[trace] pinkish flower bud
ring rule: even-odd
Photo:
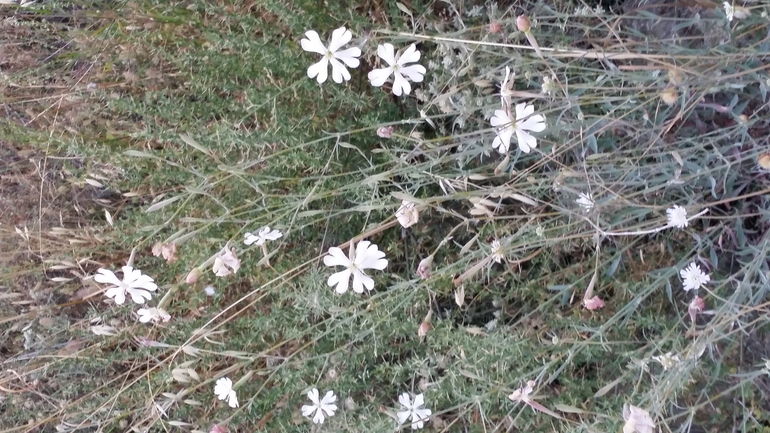
[[[385,138],[389,138],[391,137],[394,130],[394,126],[382,126],[384,127],[379,127],[376,132],[378,137]]]
[[[424,320],[420,325],[418,329],[418,336],[423,339],[432,328],[430,321],[426,320]]]
[[[489,32],[495,34],[500,33],[502,30],[502,26],[499,22],[495,21],[491,21],[489,25]]]
[[[583,304],[585,308],[591,311],[597,310],[603,308],[605,305],[604,301],[599,297],[597,296],[591,297],[593,298],[583,300]]]
[[[525,15],[521,15],[517,17],[516,22],[518,30],[523,32],[526,33],[530,31],[530,29],[531,25],[529,20]]]
[[[419,264],[416,272],[419,277],[423,279],[428,279],[431,275],[432,265],[434,256],[430,255],[422,260]]]
[[[705,303],[702,297],[696,296],[691,302],[688,307],[688,313],[693,323],[696,320],[697,314],[705,309]]]
[[[197,268],[195,268],[191,271],[190,271],[185,280],[187,284],[193,284],[198,281],[199,278],[201,274],[201,271]]]

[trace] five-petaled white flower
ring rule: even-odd
[[[685,291],[696,290],[698,289],[710,281],[710,276],[701,269],[698,264],[692,262],[687,268],[680,270],[680,277],[682,278],[683,288]]]
[[[303,416],[308,417],[312,416],[314,424],[323,424],[326,417],[334,416],[337,407],[335,403],[337,398],[332,391],[328,391],[323,398],[319,400],[319,393],[318,389],[314,388],[308,392],[307,396],[313,404],[311,405],[303,405],[301,409]]]
[[[420,429],[424,427],[424,422],[428,421],[431,414],[432,413],[430,409],[419,407],[424,405],[424,399],[423,394],[416,395],[413,402],[410,398],[409,393],[403,393],[398,398],[399,403],[407,410],[397,412],[397,417],[400,424],[404,423],[411,417],[411,428],[414,430]]]
[[[367,269],[372,269],[383,270],[387,267],[388,262],[383,251],[379,251],[377,246],[368,241],[360,241],[355,248],[352,242],[350,244],[349,257],[346,257],[342,250],[337,247],[333,247],[329,248],[328,255],[324,257],[324,264],[329,267],[336,266],[345,266],[345,270],[332,274],[328,279],[327,284],[330,286],[336,286],[335,291],[340,294],[345,293],[348,289],[351,274],[353,277],[353,290],[358,293],[363,293],[364,287],[368,290],[372,290],[374,286],[374,280],[363,272]]]
[[[226,247],[219,254],[215,259],[212,269],[216,276],[223,277],[237,272],[240,266],[240,261],[236,255],[235,249]]]
[[[632,405],[624,404],[623,411],[623,419],[626,421],[623,428],[623,433],[653,433],[655,428],[655,424],[650,415],[649,412]]]
[[[122,305],[125,301],[128,293],[136,304],[143,304],[152,297],[150,292],[157,290],[158,286],[150,276],[143,275],[141,271],[130,266],[122,266],[123,276],[122,282],[112,271],[105,269],[98,269],[94,279],[97,283],[110,284],[112,285],[106,290],[105,295],[110,298],[114,298],[115,304]]]
[[[151,321],[155,323],[164,322],[168,322],[171,317],[164,309],[160,308],[150,307],[152,308],[142,308],[137,311],[139,317],[139,321],[143,323],[147,323]]]
[[[667,218],[668,227],[685,228],[688,226],[687,213],[686,209],[680,206],[676,205],[666,210]]]
[[[282,237],[284,235],[278,230],[271,230],[269,226],[266,226],[259,230],[259,232],[255,234],[251,233],[245,233],[244,244],[249,245],[255,244],[258,246],[264,245],[268,240],[276,240]]]
[[[219,400],[227,400],[228,404],[231,408],[237,408],[239,405],[235,390],[232,389],[233,383],[229,378],[225,377],[217,380],[216,382],[214,391],[217,396]]]
[[[372,85],[376,87],[382,86],[392,74],[394,76],[392,90],[394,95],[399,96],[403,94],[410,94],[411,90],[411,86],[405,76],[414,82],[422,82],[426,69],[422,66],[418,64],[406,66],[407,64],[416,62],[420,60],[421,54],[416,48],[415,44],[410,45],[404,52],[399,55],[395,55],[395,49],[392,44],[387,43],[378,46],[377,52],[379,57],[383,59],[389,67],[374,69],[368,73],[368,77]]]
[[[499,153],[504,154],[508,152],[513,134],[515,132],[519,147],[524,153],[528,153],[533,149],[537,147],[537,139],[526,131],[540,132],[544,131],[546,127],[545,122],[545,117],[539,114],[534,115],[535,107],[530,104],[522,103],[515,106],[516,119],[512,120],[507,110],[496,110],[490,121],[491,125],[496,128],[496,135],[492,145]]]
[[[578,199],[576,199],[576,203],[579,205],[587,212],[591,210],[594,207],[595,203],[590,193],[580,193]]]
[[[491,254],[492,260],[498,263],[502,263],[505,259],[505,253],[499,240],[495,240],[490,244],[491,250]]]
[[[352,38],[352,33],[343,26],[333,31],[331,40],[327,48],[322,42],[317,32],[312,30],[306,32],[305,37],[301,41],[301,46],[305,51],[318,53],[323,56],[320,61],[310,66],[307,70],[307,74],[309,78],[317,77],[317,83],[324,83],[328,77],[328,64],[331,63],[332,69],[332,78],[337,83],[341,83],[352,78],[345,65],[352,68],[358,67],[360,63],[361,50],[357,47],[349,48],[345,50],[339,51],[341,47],[349,42]]]
[[[417,208],[415,203],[407,200],[403,200],[401,205],[395,214],[395,216],[399,223],[405,228],[410,227],[418,222],[419,218],[419,212]]]

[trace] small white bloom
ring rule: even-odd
[[[336,286],[335,291],[340,294],[345,293],[348,289],[351,274],[353,277],[353,290],[358,293],[363,293],[364,287],[368,290],[372,290],[374,286],[374,280],[363,272],[367,269],[371,269],[384,270],[387,266],[388,262],[383,251],[379,251],[377,246],[368,241],[361,241],[354,247],[353,242],[350,243],[349,255],[347,258],[340,248],[336,247],[329,248],[328,255],[324,257],[324,264],[329,267],[336,266],[345,266],[345,270],[332,274],[328,279],[327,284],[332,287]]]
[[[416,209],[416,204],[407,200],[403,200],[401,205],[395,214],[395,216],[400,224],[405,228],[407,228],[417,223],[419,219],[419,212],[417,208]]]
[[[652,359],[660,363],[664,369],[665,372],[672,368],[676,366],[681,360],[679,356],[671,353],[673,352],[668,352],[668,353],[658,356],[653,357]]]
[[[125,302],[128,293],[136,304],[143,304],[152,297],[150,292],[157,290],[158,286],[151,277],[142,274],[141,271],[130,266],[122,266],[123,276],[122,282],[112,271],[105,269],[98,269],[94,278],[95,282],[112,285],[106,290],[105,295],[110,298],[114,298],[116,304],[121,305]]]
[[[668,226],[682,229],[688,227],[687,213],[686,209],[680,206],[676,205],[666,210]]]
[[[413,402],[410,398],[409,393],[403,393],[398,398],[399,403],[407,410],[397,412],[397,417],[400,424],[404,423],[411,417],[411,428],[414,430],[420,429],[424,427],[424,422],[428,421],[431,414],[431,409],[419,408],[424,405],[424,399],[423,394],[416,395]]]
[[[696,290],[698,289],[710,281],[710,276],[706,273],[702,271],[699,265],[693,262],[686,268],[680,271],[680,276],[682,279],[683,288],[685,291]]]
[[[493,260],[497,263],[502,263],[505,259],[505,253],[502,248],[500,241],[495,240],[490,244],[491,250],[491,255]]]
[[[510,400],[516,402],[520,401],[525,403],[529,403],[531,401],[529,396],[533,392],[536,381],[528,381],[526,386],[522,387],[518,389],[508,396]]]
[[[229,378],[225,377],[217,380],[216,382],[214,391],[217,396],[219,400],[227,400],[228,404],[231,408],[237,408],[239,405],[236,393],[232,388],[233,383]]]
[[[251,245],[255,243],[258,246],[264,245],[268,240],[272,241],[280,238],[284,235],[278,230],[271,230],[269,226],[266,226],[259,230],[258,234],[246,233],[245,234],[244,244]]]
[[[582,207],[586,212],[590,211],[594,207],[595,203],[590,193],[580,193],[579,197],[580,198],[576,199],[576,203]]]
[[[204,289],[205,294],[208,296],[215,296],[216,292],[215,288],[212,286],[206,286]]]
[[[623,419],[626,421],[623,428],[623,433],[654,433],[655,425],[649,413],[649,412],[632,405],[624,404],[623,411]]]
[[[240,261],[236,255],[234,248],[224,248],[215,259],[212,269],[216,276],[223,277],[237,272],[240,266]]]
[[[735,9],[731,3],[726,1],[723,4],[725,12],[727,18],[729,22],[733,21],[734,17]]]
[[[139,321],[143,323],[147,323],[151,321],[155,323],[164,322],[168,322],[171,317],[164,309],[160,308],[150,307],[152,308],[142,308],[137,311],[139,317]]]
[[[352,78],[345,65],[351,68],[355,68],[359,66],[360,62],[358,58],[362,55],[360,48],[355,47],[340,51],[339,50],[342,46],[348,43],[352,38],[352,33],[343,26],[333,31],[331,40],[328,47],[324,46],[317,32],[310,30],[305,33],[306,38],[301,39],[301,45],[304,50],[308,52],[315,52],[323,56],[319,62],[312,65],[307,69],[307,74],[309,78],[317,77],[317,82],[321,83],[325,82],[328,76],[328,64],[331,63],[332,67],[332,78],[337,83],[341,83]]]
[[[522,103],[515,106],[516,119],[513,121],[506,110],[496,110],[493,116],[490,120],[491,125],[496,128],[496,136],[492,145],[499,153],[504,154],[508,152],[513,135],[515,132],[519,147],[524,153],[528,153],[533,149],[537,147],[537,139],[527,131],[538,132],[542,132],[546,128],[544,115],[534,114],[535,108],[530,104]]]
[[[387,43],[378,46],[377,54],[381,58],[388,64],[389,67],[374,69],[368,73],[368,77],[372,85],[376,87],[380,87],[393,75],[393,83],[392,90],[394,95],[399,96],[403,94],[409,95],[411,91],[411,86],[405,76],[413,82],[422,82],[426,70],[423,66],[416,64],[407,66],[407,64],[418,62],[421,56],[420,52],[416,48],[415,44],[410,45],[403,53],[396,55],[394,45]]]
[[[303,405],[301,409],[303,416],[308,417],[313,416],[313,422],[317,424],[323,424],[326,417],[334,416],[337,407],[334,403],[337,399],[333,391],[328,391],[323,398],[319,400],[319,393],[318,389],[314,388],[308,392],[307,396],[313,404],[311,405]]]

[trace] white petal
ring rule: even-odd
[[[421,419],[426,420],[429,418],[432,412],[430,409],[424,408],[423,409],[419,409],[415,410],[416,415],[418,415]]]
[[[317,424],[322,424],[324,421],[324,415],[322,411],[321,410],[317,410],[313,418],[313,422]]]
[[[321,406],[326,405],[333,403],[337,400],[337,397],[335,396],[333,391],[328,391],[325,395],[321,401]],[[336,407],[332,410],[336,410]]]
[[[316,406],[319,405],[319,392],[317,388],[314,388],[309,391],[307,395],[308,399],[316,405]]]
[[[398,72],[393,72],[394,79],[392,88],[393,90],[393,94],[397,96],[404,94],[408,95],[411,91],[411,87],[408,81]]]
[[[348,67],[355,68],[359,66],[360,62],[357,57],[361,57],[361,51],[359,47],[355,47],[334,53],[334,57],[345,63]]]
[[[125,290],[120,287],[112,287],[105,292],[105,296],[109,298],[114,298],[115,303],[118,305],[122,305],[126,299],[125,294]]]
[[[520,149],[525,153],[529,153],[532,149],[537,147],[537,141],[535,137],[531,135],[526,132],[517,129],[516,132],[518,144]]]
[[[368,73],[368,78],[370,81],[372,86],[376,87],[380,87],[388,80],[393,70],[389,67],[385,68],[374,69]]]
[[[122,283],[112,271],[105,269],[98,269],[97,273],[94,277],[94,281],[105,284],[113,284],[119,287]]]
[[[409,63],[414,63],[420,61],[421,53],[416,49],[416,45],[412,44],[405,50],[398,60],[398,64],[402,66]]]
[[[344,27],[337,28],[333,31],[331,41],[328,48],[333,54],[335,52],[344,45],[350,42],[352,38],[351,32]]]
[[[394,45],[387,43],[378,46],[377,52],[378,56],[384,60],[390,67],[396,64],[395,53]]]
[[[424,77],[423,77],[426,72],[426,70],[423,66],[419,65],[410,65],[412,66],[402,67],[399,71],[400,73],[408,77],[411,81],[416,82],[422,82]]]
[[[408,393],[402,393],[398,398],[399,403],[406,408],[411,409],[412,405],[410,397]]]
[[[144,304],[145,300],[149,300],[152,298],[151,294],[147,291],[140,289],[136,289],[130,288],[126,290],[131,296],[133,301],[138,304]]]
[[[319,84],[325,82],[328,76],[328,58],[323,57],[320,61],[308,67],[307,72],[308,77],[311,78],[317,77],[317,81]]]
[[[334,266],[343,266],[348,267],[352,264],[348,258],[340,248],[336,247],[330,247],[328,251],[328,255],[324,256],[324,264],[329,267]]]
[[[370,291],[374,288],[374,280],[370,277],[366,275],[359,271],[355,271],[353,274],[353,283],[352,287],[355,292],[360,294],[363,293],[363,289],[365,286],[367,290]]]
[[[333,80],[337,83],[342,83],[344,79],[344,81],[350,80],[351,76],[345,67],[338,59],[332,58],[330,62],[332,66],[332,76]]]
[[[157,285],[152,278],[146,275],[142,275],[129,285],[133,288],[141,288],[146,290],[153,291],[157,290],[158,286]]]
[[[525,120],[517,123],[517,128],[530,131],[536,132],[540,132],[544,131],[546,127],[545,122],[545,118],[541,115],[533,115]]]
[[[264,235],[264,238],[268,240],[276,240],[282,237],[284,235],[278,230],[273,230],[268,233]]]
[[[350,277],[352,271],[348,269],[334,274],[333,274],[328,278],[327,283],[330,287],[335,287],[335,291],[340,294],[345,293],[348,289]]]
[[[301,45],[303,50],[320,54],[325,56],[327,49],[321,41],[319,36],[317,32],[310,30],[305,33],[306,39],[301,39]]]
[[[521,120],[533,114],[534,112],[534,105],[529,105],[525,103],[520,103],[515,106],[516,120]]]
[[[316,406],[308,405],[303,405],[301,409],[302,411],[303,416],[309,417],[317,408]]]
[[[245,233],[244,244],[247,245],[251,245],[256,242],[260,239],[259,237],[254,235],[251,233]]]
[[[424,398],[423,394],[419,394],[417,395],[416,395],[413,402],[413,406],[416,407],[422,406],[424,403]]]
[[[512,122],[506,111],[502,110],[495,110],[494,114],[490,120],[491,125],[494,127],[506,126],[510,126]]]
[[[497,149],[499,153],[503,154],[507,153],[510,147],[510,142],[513,135],[513,128],[505,128],[498,132],[493,143],[493,147]]]
[[[397,415],[399,423],[402,424],[410,417],[411,413],[411,411],[404,411],[400,412],[397,412]]]
[[[231,390],[228,396],[228,403],[231,408],[237,408],[239,405],[238,400],[236,394],[234,390]]]
[[[137,310],[137,314],[139,315],[139,321],[142,323],[148,323],[152,318],[152,317],[147,309],[142,309]]]

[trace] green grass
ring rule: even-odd
[[[615,26],[616,15],[577,17],[574,4],[558,3],[507,10],[489,6],[479,14],[467,5],[424,2],[409,3],[412,19],[392,3],[374,1],[352,10],[347,2],[258,2],[123,3],[115,14],[102,12],[54,27],[62,38],[80,41],[63,56],[12,75],[20,86],[4,88],[12,115],[0,126],[7,139],[69,159],[46,166],[63,180],[60,190],[91,194],[63,224],[71,231],[53,236],[49,228],[62,224],[55,218],[42,218],[25,241],[6,223],[1,226],[7,270],[0,283],[20,303],[3,306],[5,372],[0,377],[4,429],[15,431],[74,431],[75,425],[94,431],[208,431],[213,423],[226,424],[231,431],[393,431],[400,392],[423,393],[433,415],[426,430],[454,432],[521,431],[620,432],[624,402],[649,410],[663,431],[687,431],[692,424],[713,431],[768,431],[768,323],[767,278],[768,174],[756,162],[767,150],[768,22],[758,5],[749,19],[727,23],[720,8],[663,20],[680,29],[679,38],[644,32],[658,20],[656,9],[632,13]],[[100,266],[118,271],[134,249],[133,263],[162,286],[150,305],[162,303],[174,319],[157,327],[136,322],[132,306],[103,303],[103,295],[73,301],[73,292],[96,285],[90,278]],[[534,152],[521,154],[513,141],[508,163],[490,146],[495,135],[487,119],[500,104],[498,87],[507,65],[516,72],[515,88],[548,119]],[[372,293],[337,295],[325,282],[332,271],[321,262],[327,250],[363,234],[387,253],[388,269],[371,273],[377,284]],[[317,59],[298,46],[304,31],[315,28],[324,39],[342,24],[352,29],[365,54],[347,86],[307,79],[305,69]],[[375,66],[376,43],[393,42],[398,49],[418,41],[428,73],[411,97],[398,99],[368,83],[366,72]],[[692,325],[678,272],[699,256],[713,279],[700,293],[709,309]],[[185,276],[231,241],[243,263],[237,274],[217,279],[207,266],[197,284],[185,284]],[[300,415],[312,387],[337,393],[339,412],[319,427]],[[638,231],[665,225],[665,210],[675,204],[686,206],[690,215],[709,209],[687,229],[633,236],[599,236],[601,232]],[[269,266],[260,248],[243,246],[243,235],[266,225],[283,230],[285,237],[269,245]],[[420,222],[408,230],[391,223],[403,196],[414,196],[422,206]],[[535,379],[537,401],[555,413],[551,416],[509,401],[508,394]],[[215,399],[213,382],[225,375],[238,382],[239,410]],[[515,25],[515,15],[527,11],[544,57],[538,56]],[[169,264],[150,253],[154,243],[176,241],[180,260]],[[49,80],[68,89],[41,103],[33,80]],[[607,303],[603,309],[588,312],[580,303],[588,286]],[[488,262],[493,240],[501,240],[510,264]],[[419,261],[435,253],[431,278],[423,281],[415,275]],[[96,336],[88,328],[98,319],[119,329],[116,336]],[[684,360],[668,371],[652,358],[671,351]],[[580,193],[592,193],[596,207],[587,214],[574,202]],[[480,198],[497,204],[486,217],[469,212]],[[543,77],[554,75],[560,84],[551,95],[539,95]],[[727,42],[713,46],[699,36],[707,29]],[[677,101],[669,106],[659,97],[669,86],[677,91]],[[382,124],[396,127],[390,140],[375,134]],[[70,92],[79,96],[77,110],[60,102]],[[18,126],[29,112],[46,114],[26,127]],[[417,329],[427,316],[432,326],[423,339]],[[504,25],[501,34],[489,33],[490,18]],[[90,67],[81,80],[73,71],[82,63]],[[201,380],[185,378],[185,368],[193,368]],[[486,260],[459,285],[459,276]],[[211,298],[202,290],[210,283],[217,291]],[[610,59],[597,59],[602,52],[622,53]],[[87,186],[86,179],[97,179],[105,188]],[[436,126],[419,121],[421,109]],[[684,359],[706,346],[702,358]],[[462,286],[463,306],[454,302]],[[105,208],[116,222],[106,223]]]

